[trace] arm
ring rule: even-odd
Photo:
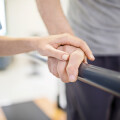
[[[55,34],[68,33],[73,34],[73,32],[65,16],[64,15],[64,14],[61,7],[60,0],[36,0],[39,11],[42,18],[47,28],[49,33],[51,34]]]
[[[60,60],[67,60],[69,58],[69,54],[66,53],[62,51],[58,50],[57,51],[58,46],[62,45],[67,44],[70,42],[68,41],[73,41],[72,38],[68,40],[65,40],[64,42],[63,38],[67,36],[66,34],[61,34],[63,35],[57,35],[46,37],[41,38],[39,37],[20,38],[7,37],[1,36],[0,37],[0,56],[7,56],[14,55],[16,54],[29,52],[37,50],[35,51],[38,51],[41,55],[46,56],[50,56],[56,58]],[[58,40],[60,40],[61,38],[61,41]]]
[[[80,40],[76,37],[69,34],[62,34],[58,35],[53,35],[46,37],[34,37],[22,38],[18,38],[6,37],[0,36],[0,56],[6,56],[4,55],[8,56],[16,54],[28,52],[37,50],[41,55],[48,56],[56,58],[60,60],[67,60],[69,56],[70,55],[66,52],[64,52],[62,51],[57,49],[59,46],[64,45],[72,45],[78,47],[82,46],[81,45],[81,40]]]
[[[40,13],[45,24],[47,28],[49,33],[52,34],[68,33],[73,35],[73,31],[68,22],[65,16],[64,15],[63,11],[61,7],[60,0],[35,0],[37,1],[37,5]],[[88,59],[93,60],[94,60],[94,57],[90,49],[86,43],[82,40],[81,40],[82,42],[80,48],[85,53],[88,58]]]
[[[14,38],[10,37],[0,36],[0,56],[8,56],[21,53],[33,51],[36,50],[31,46],[31,42],[34,41],[32,39],[24,38]]]
[[[69,58],[69,54],[65,52],[58,50],[57,51],[58,46],[62,45],[69,44],[70,40],[72,43],[73,39],[72,41],[73,38],[72,37],[68,40],[69,39],[64,40],[63,38],[69,35],[65,34],[61,34],[63,35],[57,35],[45,37],[42,38],[38,37],[19,38],[8,37],[0,36],[0,56],[8,56],[17,54],[22,53],[30,52],[31,51],[35,51],[35,50],[39,52],[40,54],[44,56],[48,56],[56,58],[60,60],[67,60]],[[76,44],[78,44],[77,41],[76,39]]]

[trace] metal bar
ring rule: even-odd
[[[83,82],[98,88],[105,91],[110,93],[116,96],[120,97],[120,73],[118,72],[117,72],[110,70],[99,67],[98,67],[91,65],[82,63],[79,68],[78,80],[79,80]],[[48,61],[40,56],[32,55],[29,56],[33,56],[31,57],[35,58],[44,62],[46,62]]]
[[[81,64],[80,69],[79,67],[79,71],[78,80],[79,80],[91,85],[101,89],[114,95],[120,97],[120,73],[118,72],[117,72],[110,70],[99,67],[93,66],[94,65],[85,64]]]

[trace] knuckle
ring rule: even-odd
[[[77,49],[79,50],[76,50],[75,55],[79,57],[84,57],[85,53],[84,54],[85,50],[83,52],[81,49]]]
[[[88,53],[89,51],[86,47],[84,50],[85,53]]]

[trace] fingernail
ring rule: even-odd
[[[69,55],[65,54],[62,56],[63,61],[64,60],[68,60]]]
[[[92,55],[90,55],[90,58],[93,60],[95,60],[95,57]]]
[[[70,75],[69,78],[70,83],[71,82],[75,82],[75,76],[74,75]]]

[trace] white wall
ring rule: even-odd
[[[35,0],[6,0],[6,6],[7,22],[7,31],[8,35],[13,36],[30,36],[34,34],[42,35],[42,36],[47,34],[47,30],[46,30],[41,18],[37,9],[36,2]],[[66,9],[66,5],[68,0],[61,0],[62,4],[64,8],[65,11]]]
[[[48,86],[41,84],[41,80],[39,82],[40,77],[38,75],[38,79],[36,76],[37,81],[34,80],[29,82],[29,78],[31,80],[32,78],[33,77],[27,78],[26,79],[27,75],[25,76],[24,74],[29,72],[30,68],[28,68],[26,69],[27,66],[26,65],[24,66],[24,59],[20,57],[18,57],[16,67],[12,66],[10,66],[15,68],[9,68],[7,73],[1,73],[3,78],[1,79],[4,84],[0,84],[2,86],[0,90],[0,103],[2,103],[1,101],[7,100],[9,99],[14,102],[17,101],[22,101],[22,99],[30,99],[33,97],[37,97],[43,95],[43,94],[51,98],[55,99],[56,95],[57,97],[58,88],[62,95],[60,98],[62,102],[61,101],[63,108],[66,104],[66,103],[64,99],[65,98],[64,93],[65,93],[64,89],[64,85],[60,83],[58,87],[56,82],[58,82],[58,80],[49,80],[51,81],[51,85],[47,84]],[[35,0],[6,0],[6,7],[7,25],[7,29],[8,35],[13,36],[30,36],[34,34],[43,35],[47,34],[46,33],[46,30],[44,25],[41,19],[36,6]],[[65,11],[66,9],[66,5],[68,0],[61,0],[64,8]],[[18,79],[15,78],[15,74],[16,76],[20,73],[20,78]],[[26,92],[21,94],[21,89]],[[23,63],[23,67],[20,63],[18,62],[22,62]],[[46,74],[41,77],[47,77]],[[43,82],[44,81],[47,83],[44,78]],[[19,69],[20,70],[22,71],[19,72]],[[17,72],[17,74],[15,73],[13,72]],[[51,77],[49,78],[51,79],[53,78]],[[42,87],[41,89],[40,84]],[[30,67],[29,64],[28,67]],[[21,68],[24,67],[25,67],[26,68]],[[41,66],[40,69],[42,69]],[[25,78],[24,79],[22,78],[25,77]],[[47,81],[48,79],[48,78],[46,79]],[[33,82],[33,81],[34,81],[34,85]],[[23,72],[23,76],[22,74]],[[52,84],[52,88],[51,86]],[[53,98],[52,96],[53,94]]]
[[[39,36],[42,32],[42,34],[46,33],[46,30],[41,19],[37,9],[35,0],[6,0],[6,6],[7,22],[7,29],[8,35],[13,36],[30,36],[34,34],[39,34]]]

